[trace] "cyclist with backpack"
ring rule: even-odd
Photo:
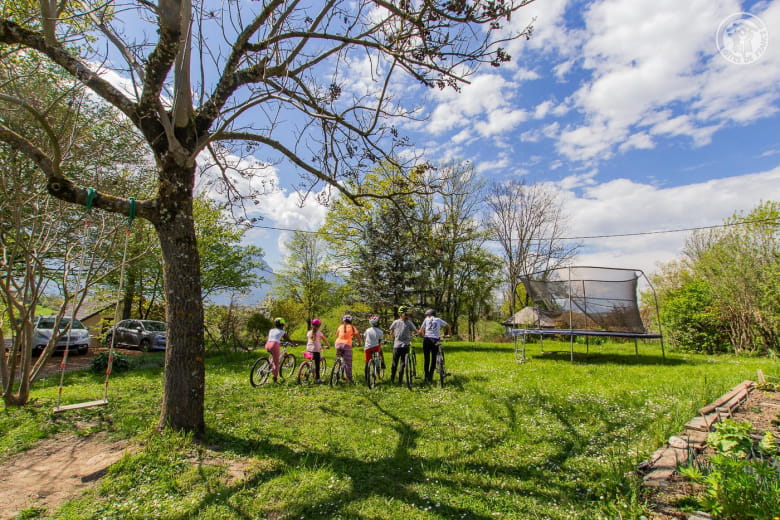
[[[342,317],[342,323],[337,330],[337,338],[335,341],[336,354],[343,357],[346,376],[348,382],[352,383],[352,345],[354,340],[359,348],[361,345],[359,330],[352,324],[352,316],[347,314]]]
[[[394,339],[390,382],[394,382],[399,363],[409,351],[412,335],[417,331],[417,327],[411,320],[408,315],[409,309],[405,306],[400,306],[398,309],[399,318],[390,325],[389,330]],[[403,366],[399,374],[399,383],[403,383]]]
[[[448,323],[440,318],[436,317],[436,313],[432,308],[425,311],[425,318],[418,332],[423,338],[424,370],[424,382],[429,383],[433,381],[433,374],[435,367],[435,362],[441,336],[441,328],[444,327],[448,333],[450,327]]]

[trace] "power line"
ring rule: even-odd
[[[751,224],[774,223],[780,223],[780,218],[766,218],[768,219],[750,220],[745,220],[731,223],[715,225],[673,229],[613,234],[591,235],[568,237],[559,237],[558,240],[582,240],[641,236],[698,231],[738,226]],[[258,228],[278,231],[297,232],[313,234],[324,234],[320,231],[315,231],[253,224],[251,228]],[[495,239],[486,239],[489,241],[499,241]]]

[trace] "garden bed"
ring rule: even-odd
[[[696,497],[702,490],[701,486],[675,472],[663,485],[655,488],[651,493],[651,502],[654,513],[653,518],[658,520],[677,519],[690,519],[696,502]],[[732,419],[738,422],[749,422],[752,426],[753,435],[759,435],[766,431],[772,431],[776,439],[780,439],[780,426],[776,423],[780,413],[780,392],[755,389],[748,396],[746,401],[734,413]],[[713,453],[710,448],[706,447],[697,456],[698,463],[705,462]]]

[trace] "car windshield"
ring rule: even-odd
[[[55,318],[42,318],[38,321],[37,328],[42,329],[53,329],[55,322]],[[70,318],[62,318],[60,322],[60,329],[64,329],[67,328],[70,322]],[[85,328],[82,323],[78,320],[74,320],[71,329],[83,329]]]
[[[148,331],[166,331],[166,325],[164,322],[154,321],[142,321],[144,328]]]

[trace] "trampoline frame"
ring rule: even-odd
[[[544,351],[543,340],[545,336],[566,336],[570,338],[570,360],[574,362],[574,342],[577,336],[584,336],[586,340],[586,354],[589,353],[589,337],[610,337],[634,339],[635,354],[638,359],[638,339],[660,339],[662,358],[665,362],[665,353],[657,295],[652,283],[641,269],[633,269],[589,266],[566,266],[568,274],[569,304],[569,323],[572,324],[572,287],[571,270],[576,268],[633,271],[640,273],[647,283],[651,290],[654,298],[655,310],[659,333],[653,333],[626,331],[616,331],[570,328],[566,329],[548,328],[513,328],[508,331],[513,337],[516,362],[521,363],[526,362],[526,343],[529,335],[539,335],[541,353],[561,352],[563,351]],[[633,299],[636,305],[636,293]]]

